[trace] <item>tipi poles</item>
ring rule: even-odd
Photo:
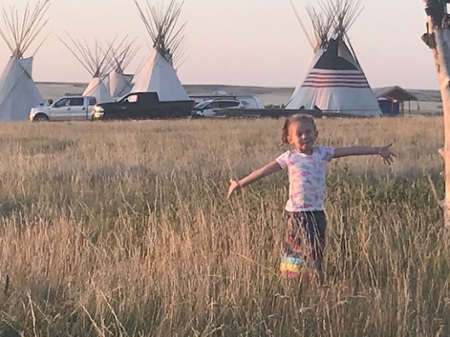
[[[426,12],[428,16],[427,31],[422,37],[423,40],[432,51],[438,76],[443,105],[445,136],[444,147],[438,151],[444,159],[445,165],[445,198],[442,204],[444,209],[445,227],[450,229],[450,21],[447,9],[447,4],[450,0],[425,0],[426,6]]]

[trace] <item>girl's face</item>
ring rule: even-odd
[[[290,144],[294,145],[295,149],[299,152],[307,154],[312,154],[312,148],[318,136],[318,133],[315,127],[311,122],[305,121],[300,121],[298,122],[294,122],[289,125],[289,133],[287,139]]]

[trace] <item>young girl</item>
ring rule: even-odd
[[[238,181],[231,180],[227,194],[227,199],[237,190],[279,170],[286,169],[289,175],[289,197],[285,209],[286,234],[282,247],[282,253],[280,269],[282,275],[292,278],[297,278],[301,276],[301,280],[308,281],[316,269],[321,271],[321,266],[325,240],[326,218],[324,212],[324,205],[326,186],[326,163],[334,158],[356,155],[380,155],[386,164],[391,164],[395,156],[390,150],[391,145],[376,147],[357,146],[338,148],[313,145],[319,135],[312,117],[305,115],[294,115],[285,121],[282,132],[282,142],[293,145],[294,149],[286,151],[275,160]]]

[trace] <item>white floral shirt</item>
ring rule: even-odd
[[[290,212],[313,211],[318,211],[323,210],[326,191],[326,163],[332,159],[336,148],[324,146],[313,146],[312,156],[292,150],[286,152],[279,156],[276,160],[283,169],[287,169],[289,176],[289,199],[286,205],[286,211]]]

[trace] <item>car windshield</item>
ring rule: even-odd
[[[211,101],[204,101],[199,103],[193,108],[197,109],[201,109],[203,108],[207,105],[211,103]]]

